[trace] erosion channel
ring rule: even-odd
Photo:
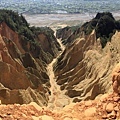
[[[64,106],[69,104],[70,102],[68,97],[64,95],[62,91],[61,92],[60,87],[58,84],[57,86],[56,79],[54,72],[53,67],[59,57],[63,52],[65,48],[65,47],[62,43],[60,39],[57,39],[58,43],[60,44],[61,50],[57,56],[57,57],[53,59],[53,60],[49,65],[48,63],[47,70],[49,76],[51,87],[50,89],[51,93],[50,97],[49,98],[48,107],[53,110],[53,109],[57,109],[58,110],[64,107]],[[55,34],[56,36],[56,31]]]

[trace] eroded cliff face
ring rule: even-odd
[[[4,105],[0,103],[0,118],[1,120],[11,119],[24,119],[39,120],[37,119],[44,120],[84,120],[101,120],[105,119],[114,120],[119,120],[120,118],[120,88],[120,72],[119,74],[120,67],[120,63],[118,63],[112,72],[111,78],[113,85],[114,86],[110,86],[113,88],[113,92],[109,94],[105,94],[100,97],[99,99],[93,100],[83,101],[67,105],[62,109],[58,111],[59,110],[51,110],[46,107],[41,107],[37,104],[35,102],[31,102],[30,104],[19,105],[21,104]]]
[[[39,44],[35,44],[35,43],[29,41],[25,41],[22,36],[10,29],[5,22],[4,22],[0,24],[0,85],[0,98],[2,102],[3,103],[7,104],[14,103],[18,103],[22,104],[25,103],[29,103],[33,101],[38,103],[39,105],[44,106],[42,105],[47,105],[48,99],[48,95],[50,86],[48,74],[47,76],[46,66],[48,62],[49,64],[52,60],[57,54],[60,49],[59,45],[56,40],[55,37],[53,39],[49,38],[46,34],[42,33],[39,34],[37,39],[36,39]]]
[[[100,42],[100,38],[98,38],[97,40],[95,31],[93,29],[93,31],[90,35],[78,34],[79,36],[75,39],[69,44],[67,46],[65,50],[61,56],[59,57],[57,62],[55,66],[54,67],[55,75],[57,78],[57,84],[60,85],[61,90],[75,102],[81,101],[82,100],[95,99],[95,97],[101,94],[112,91],[111,90],[111,71],[115,65],[119,62],[120,58],[120,54],[119,56],[120,50],[119,46],[120,42],[119,40],[120,36],[120,32],[116,31],[115,36],[114,34],[110,42],[108,42],[105,48],[102,48]]]

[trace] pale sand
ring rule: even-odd
[[[44,14],[28,15],[24,15],[28,22],[32,25],[40,27],[48,26],[49,27],[60,28],[67,25],[68,26],[72,26],[85,23],[85,22],[89,21],[94,18],[96,14],[92,14],[86,13],[84,14]],[[120,11],[113,13],[113,15],[116,19],[120,19]],[[64,26],[61,26],[62,25]]]

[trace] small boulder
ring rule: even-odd
[[[118,112],[119,111],[119,107],[117,105],[114,109],[114,111]]]
[[[115,111],[112,111],[111,113],[107,115],[107,117],[112,119],[116,119],[116,115]]]
[[[95,107],[91,107],[91,108],[86,109],[84,113],[86,117],[91,117],[95,115],[96,113],[96,108]]]
[[[63,119],[65,120],[73,120],[71,118],[67,117],[65,118]]]
[[[115,97],[113,98],[114,102],[118,102],[120,99],[120,97]]]
[[[100,97],[100,101],[106,101],[107,97],[108,99],[109,94],[105,94]]]
[[[106,106],[106,112],[110,113],[111,112],[114,110],[114,104],[112,103],[108,103]]]
[[[92,106],[92,101],[88,100],[90,101],[86,101],[85,103],[85,106]]]
[[[32,119],[35,120],[39,120],[39,117],[32,116]]]
[[[39,117],[40,119],[45,120],[55,120],[51,117],[46,115],[42,115],[44,116]]]
[[[107,119],[107,115],[103,114],[105,115],[102,115],[102,119]]]
[[[41,108],[36,102],[32,102],[28,105],[31,105],[35,107],[38,111],[41,111],[42,110],[42,106]]]

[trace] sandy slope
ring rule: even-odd
[[[54,58],[52,62],[49,64],[48,63],[47,69],[50,80],[51,88],[50,87],[51,94],[50,98],[49,96],[48,108],[55,109],[59,109],[64,107],[64,106],[69,104],[70,102],[68,97],[62,94],[62,90],[61,92],[59,85],[57,85],[56,80],[54,73],[54,72],[53,68],[54,64],[62,53],[64,51],[65,47],[61,42],[60,38],[59,40],[58,38],[57,40],[60,45],[61,49],[61,51],[56,58]],[[63,25],[62,27],[64,27]],[[56,32],[55,33],[56,35]]]

